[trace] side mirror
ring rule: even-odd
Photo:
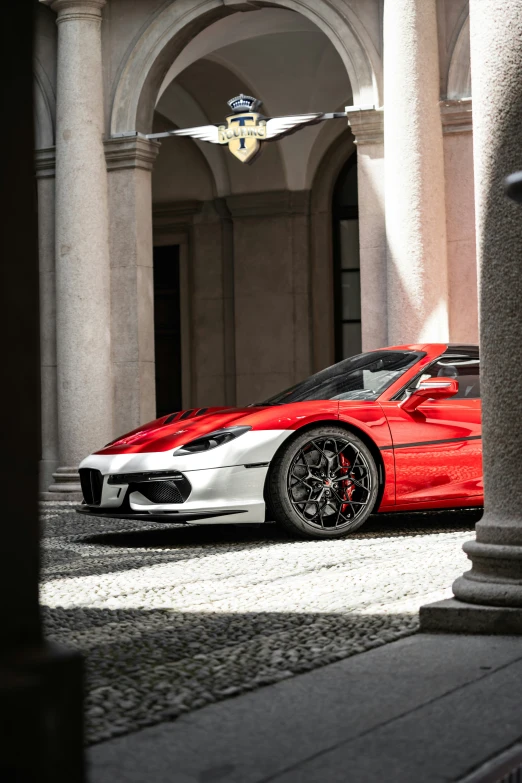
[[[442,378],[432,378],[421,380],[419,385],[408,398],[401,403],[400,407],[407,412],[412,412],[417,409],[420,404],[429,399],[445,399],[457,394],[459,386],[457,379]]]

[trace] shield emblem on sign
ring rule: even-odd
[[[251,163],[259,151],[261,147],[259,139],[265,137],[266,132],[265,125],[258,125],[260,114],[255,112],[249,112],[247,113],[237,113],[226,118],[227,122],[227,126],[225,131],[230,152],[243,163]]]

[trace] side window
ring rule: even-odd
[[[425,373],[417,379],[416,386],[421,379],[427,378],[446,377],[458,379],[459,384],[459,392],[451,399],[475,399],[480,398],[480,364],[479,359],[460,359],[448,357],[441,357],[438,361],[426,369]]]

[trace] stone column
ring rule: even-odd
[[[151,174],[160,144],[140,136],[109,139],[104,143],[108,174],[110,229],[111,317],[114,430],[115,435],[123,434],[156,417],[154,336],[153,261]]]
[[[473,165],[472,104],[471,98],[460,100],[445,100],[440,103],[443,133],[446,207],[449,337],[454,344],[478,343],[478,281],[476,255]]]
[[[388,343],[395,344],[429,341],[445,341],[448,337],[448,301],[444,180],[442,133],[439,105],[439,72],[436,0],[385,0],[383,29],[384,43],[385,166],[386,226],[388,249]]]
[[[522,81],[519,76],[522,59],[522,20],[520,0],[470,0],[472,79],[473,83],[475,181],[477,224],[477,247],[480,269],[480,323],[482,366],[481,379],[483,406],[483,445],[485,492],[485,513],[476,527],[476,540],[465,543],[464,547],[473,567],[453,584],[455,599],[421,608],[421,621],[424,629],[491,633],[522,633],[522,420],[520,409],[520,368],[522,361],[522,321],[521,317],[522,287],[522,209],[504,194],[504,177],[522,169]]]
[[[348,121],[355,138],[357,149],[360,257],[361,303],[362,348],[365,352],[388,345],[387,304],[386,239],[384,173],[384,131],[382,110],[360,110],[348,113]]]
[[[39,466],[39,489],[44,492],[52,481],[52,476],[59,466],[58,439],[57,380],[56,341],[55,247],[55,148],[37,149],[35,156],[35,164],[37,183],[39,264],[40,344],[41,418],[41,450]]]
[[[76,469],[81,459],[110,440],[112,436],[112,392],[110,350],[110,283],[106,169],[103,144],[103,102],[101,40],[101,12],[106,0],[48,0],[58,15],[56,165],[56,297],[58,422],[60,466],[50,491],[79,490]]]

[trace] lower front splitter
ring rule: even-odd
[[[175,512],[153,513],[136,513],[129,511],[126,513],[116,513],[106,509],[95,508],[84,505],[75,507],[75,511],[88,516],[119,519],[149,521],[164,523],[186,523],[199,520],[243,513],[247,510],[223,510],[211,512]]]

